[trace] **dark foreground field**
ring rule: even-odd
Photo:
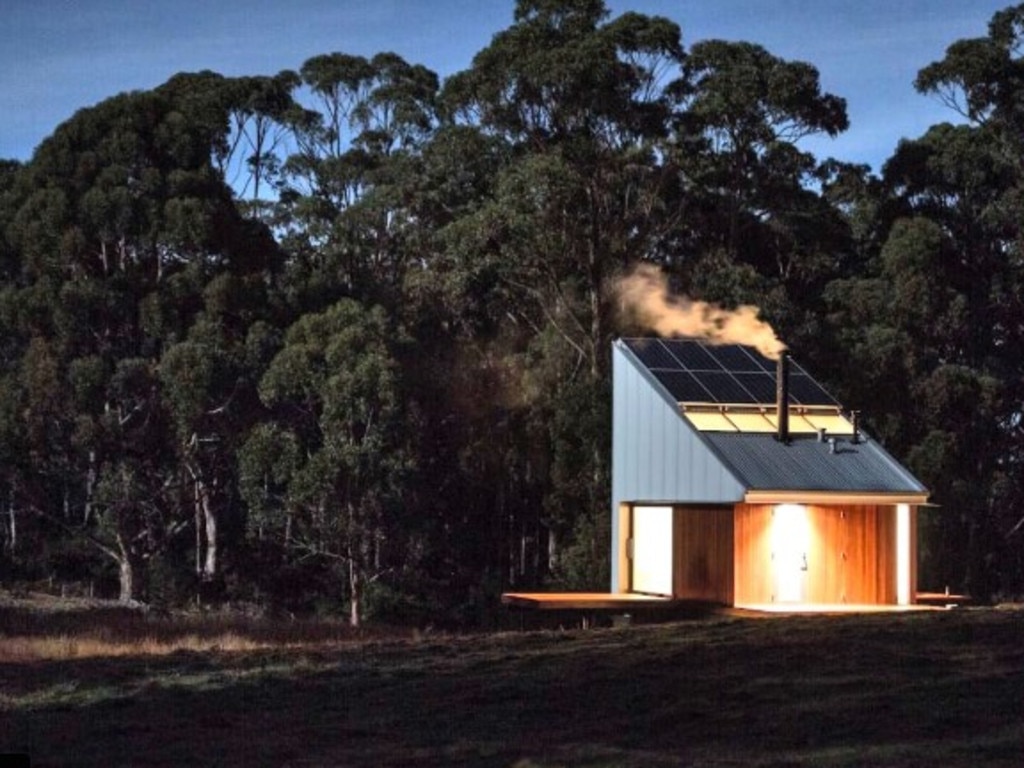
[[[780,618],[713,618],[669,624],[580,631],[368,640],[314,632],[303,643],[280,635],[280,646],[268,646],[270,633],[247,644],[238,628],[225,649],[173,650],[159,637],[133,654],[87,656],[106,646],[73,645],[74,625],[60,628],[68,653],[32,658],[25,635],[44,632],[46,620],[32,621],[8,608],[0,639],[0,751],[30,752],[34,765],[100,766],[121,765],[319,766],[458,765],[503,766],[801,766],[805,765],[1024,766],[1024,612],[979,610],[903,615]]]

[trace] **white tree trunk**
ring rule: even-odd
[[[350,625],[358,628],[361,624],[361,603],[362,593],[361,581],[358,569],[353,559],[349,559],[349,566],[350,594]]]

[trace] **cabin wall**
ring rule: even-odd
[[[734,520],[732,507],[696,506],[674,506],[674,565],[674,598],[704,601],[730,605],[734,602],[733,561]]]
[[[767,505],[737,504],[734,511],[734,596],[736,604],[757,604],[772,603],[773,597],[771,524],[773,506]]]
[[[632,591],[632,549],[631,545],[632,529],[632,506],[624,502],[618,505],[616,518],[618,522],[616,534],[614,554],[612,571],[615,579],[610,590],[614,593],[624,593]]]
[[[831,506],[806,505],[807,538],[805,558],[806,568],[802,590],[802,602],[825,604],[895,604],[897,600],[896,508],[892,505],[853,505]],[[773,532],[774,506],[741,504],[735,508],[735,602],[741,604],[776,603],[777,579],[776,563],[773,558]],[[916,539],[916,514],[911,514],[911,543]],[[913,550],[911,567],[912,595],[916,590],[916,572],[913,568]]]
[[[910,506],[910,579],[911,579],[909,590],[911,603],[917,603],[918,581],[918,507]]]
[[[659,382],[645,370],[624,345],[615,342],[612,347],[612,495],[611,504],[612,528],[610,545],[613,553],[618,551],[629,523],[619,517],[622,505],[731,504],[742,499],[746,490],[699,434],[680,414],[678,405]],[[626,580],[621,571],[622,559],[612,556],[611,590],[620,592]]]

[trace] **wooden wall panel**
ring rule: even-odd
[[[912,605],[917,602],[918,580],[918,509],[915,505],[910,508],[910,566],[911,572],[910,601]]]
[[[838,602],[871,604],[876,602],[876,528],[877,508],[872,505],[852,505],[841,508],[844,515],[843,535],[841,540],[843,567],[842,587]]]
[[[773,588],[771,537],[772,505],[737,504],[734,513],[734,602],[738,604],[771,603]]]
[[[809,603],[828,604],[895,604],[897,599],[896,584],[896,513],[893,505],[808,505],[807,512],[809,535],[804,600]],[[773,602],[774,598],[775,576],[772,555],[772,505],[741,505],[735,510],[735,602],[748,604]],[[912,589],[916,592],[916,514],[912,514]]]
[[[897,600],[897,542],[896,509],[894,505],[876,507],[876,535],[877,539],[876,558],[875,603],[895,604]]]
[[[675,506],[674,511],[674,597],[681,599],[700,600],[728,604],[733,604],[733,515],[731,507],[717,507]]]
[[[630,542],[632,535],[632,506],[623,502],[618,508],[619,511],[616,548],[614,555],[617,559],[616,582],[613,586],[616,593],[629,593],[632,589],[632,572],[630,552]]]
[[[821,506],[812,505],[808,507],[808,520],[810,528],[810,549],[808,556],[807,601],[811,603],[840,603],[843,591],[844,568],[842,543],[847,522],[843,510],[837,507]]]
[[[896,584],[896,513],[894,505],[852,505],[843,508],[846,514],[845,534],[843,539],[844,571],[841,601],[849,603],[880,604],[895,604],[897,599]]]

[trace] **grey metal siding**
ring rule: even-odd
[[[614,342],[612,353],[613,395],[612,442],[612,552],[618,543],[619,506],[622,502],[727,504],[742,501],[746,489],[689,423],[682,417],[674,400],[623,344]],[[618,582],[617,558],[612,557],[612,590]]]

